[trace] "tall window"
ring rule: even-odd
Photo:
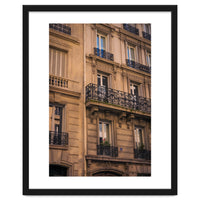
[[[108,77],[106,75],[98,74],[97,75],[97,80],[98,94],[98,98],[100,98],[100,100],[104,100],[102,101],[106,100],[106,98],[108,90]]]
[[[151,54],[152,53],[148,52],[146,54],[146,60],[147,66],[149,66],[150,68],[151,64]]]
[[[134,131],[135,137],[135,148],[141,150],[143,150],[145,148],[144,137],[144,132],[143,128],[137,127],[136,126]]]
[[[66,77],[67,73],[66,74],[67,70],[67,52],[62,51],[52,48],[50,48],[49,51],[49,73],[56,76],[62,77]]]
[[[109,145],[111,144],[111,126],[109,122],[99,121],[99,144],[102,145],[104,144],[105,146],[106,144]]]
[[[127,52],[128,60],[135,61],[135,48],[130,46],[127,47]]]
[[[102,35],[98,33],[97,36],[97,56],[99,56],[103,58],[106,58],[106,36]]]
[[[106,50],[106,36],[102,35],[98,33],[97,36],[97,48],[102,50]]]
[[[138,86],[131,82],[130,85],[130,93],[133,95],[138,96]]]
[[[49,141],[50,139],[49,144],[52,144],[61,145],[62,129],[62,106],[61,106],[50,104],[49,107]]]
[[[144,24],[144,32],[149,33],[147,34],[151,34],[151,25],[149,24]]]

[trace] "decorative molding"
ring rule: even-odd
[[[66,41],[68,41],[77,45],[81,44],[80,43],[80,40],[77,38],[73,36],[65,34],[61,32],[51,29],[49,29],[49,34],[50,36],[54,36],[58,38],[62,39]]]

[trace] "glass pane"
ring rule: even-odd
[[[97,48],[99,48],[99,35],[97,35]]]
[[[139,143],[140,141],[140,146],[144,145],[143,144],[142,131],[143,130],[139,129],[139,141],[140,139]]]
[[[134,49],[132,48],[130,48],[131,56],[131,60],[135,60],[134,51]]]
[[[109,144],[110,142],[110,140],[109,135],[110,137],[109,132],[109,124],[106,124],[106,133],[107,137],[106,140]]]
[[[102,123],[100,121],[99,126],[99,136],[102,137],[103,136],[102,133]]]
[[[130,93],[133,94],[133,85],[134,84],[130,83]]]
[[[103,81],[103,87],[104,85],[107,89],[107,77],[104,76],[102,77]]]
[[[105,41],[105,37],[102,37],[101,35],[101,49],[105,50],[106,48]]]
[[[139,143],[138,130],[136,127],[135,132],[135,144],[137,149],[139,146],[139,144],[137,143]]]
[[[134,86],[134,95],[138,95],[138,87],[136,86]]]
[[[101,145],[103,142],[103,137],[102,128],[102,124],[103,123],[99,122],[99,141]]]
[[[149,67],[151,64],[151,55],[149,55]]]
[[[97,75],[97,82],[98,86],[101,86],[101,80],[99,75]]]
[[[130,60],[129,52],[129,48],[127,46],[127,50],[128,60]]]
[[[104,132],[103,135],[104,133],[103,138],[104,143],[109,144],[109,124],[104,123],[103,126],[104,124]]]

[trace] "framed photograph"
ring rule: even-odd
[[[23,195],[177,195],[177,189],[177,5],[162,6],[158,5],[147,6],[133,5],[104,6],[84,5],[77,6],[67,5],[36,6],[24,5],[23,10]]]

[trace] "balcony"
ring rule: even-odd
[[[102,86],[98,86],[95,84],[94,84],[91,83],[86,86],[86,102],[89,101],[93,101],[107,103],[105,104],[115,105],[119,107],[127,108],[132,110],[136,110],[147,113],[151,113],[151,100],[144,97],[133,95],[128,93],[113,89],[109,88],[106,88]]]
[[[123,28],[128,31],[134,34],[139,35],[139,30],[133,26],[132,26],[128,24],[123,24]]]
[[[118,157],[118,147],[110,146],[101,145],[97,145],[97,155],[102,155],[114,157]]]
[[[94,48],[94,55],[98,56],[102,58],[108,59],[109,60],[114,61],[114,55],[108,52],[107,52],[104,50],[98,48]]]
[[[49,131],[49,145],[54,145],[67,146],[68,144],[68,133],[63,132]]]
[[[143,38],[147,39],[151,41],[151,34],[145,32],[141,32],[143,33]]]
[[[66,34],[71,35],[71,28],[70,27],[63,24],[49,24],[49,28],[53,29]]]
[[[126,65],[130,67],[135,68],[135,69],[143,71],[147,73],[151,73],[151,67],[144,65],[141,64],[131,60],[126,59]]]
[[[53,75],[49,75],[49,85],[51,86],[63,88],[68,88],[68,80],[62,77],[60,77]]]
[[[134,149],[134,156],[136,159],[140,159],[151,160],[151,151],[150,151],[143,149]]]

